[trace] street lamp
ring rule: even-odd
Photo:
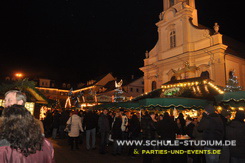
[[[23,74],[21,73],[16,73],[15,76],[20,79],[21,78],[23,77]]]

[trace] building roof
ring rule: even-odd
[[[223,38],[223,44],[227,45],[228,46],[226,50],[226,53],[237,56],[238,57],[245,58],[245,43],[241,42],[230,37],[224,34],[222,34]],[[192,18],[189,19],[189,20],[191,24],[194,28],[201,29],[208,29],[210,35],[214,35],[215,31],[214,30],[207,27],[203,25],[199,24],[197,25],[199,26],[194,25],[192,21]]]

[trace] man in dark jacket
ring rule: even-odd
[[[161,137],[162,140],[175,140],[176,134],[178,132],[178,128],[176,123],[172,119],[169,115],[168,112],[165,112],[162,120],[160,120],[157,124],[157,132]]]
[[[215,114],[215,109],[213,105],[209,105],[205,107],[206,113],[207,111],[207,116],[203,116],[197,128],[198,131],[203,132],[203,139],[206,140],[216,140],[218,141],[223,140],[224,134],[224,130],[223,123],[220,117],[216,112]],[[206,158],[206,162],[208,163],[210,162],[214,163],[219,162],[219,155],[217,154],[206,154],[205,156]],[[214,150],[221,149],[221,147],[213,146],[207,146],[203,148],[206,150]]]
[[[154,115],[156,115],[152,112],[150,113],[145,115],[143,119],[142,120],[141,126],[142,130],[143,131],[142,136],[144,140],[152,140],[157,139],[156,130],[156,125],[154,121],[155,120]],[[153,155],[150,155],[146,154],[144,155],[143,156],[143,163],[151,163],[153,160]],[[146,147],[145,145],[145,150],[150,150],[154,148],[150,146]]]
[[[86,146],[87,150],[90,150],[91,146],[90,148],[90,134],[92,137],[92,149],[95,149],[96,134],[96,130],[97,124],[98,123],[95,115],[92,111],[93,110],[89,110],[87,114],[85,114],[83,124],[83,126],[86,131]]]
[[[232,146],[230,147],[230,151],[231,163],[238,163],[245,162],[245,138],[244,140],[245,132],[245,125],[244,120],[245,116],[244,115],[244,111],[237,111],[235,119],[227,126],[226,131],[226,139],[229,140],[235,140],[236,142],[236,146]]]
[[[66,134],[65,134],[64,130],[66,126],[66,123],[70,117],[69,115],[69,111],[67,110],[63,110],[60,117],[59,133],[59,135],[61,139],[65,138]]]
[[[192,136],[195,125],[192,123],[192,119],[189,117],[186,118],[186,123],[184,129],[184,133],[190,137],[193,138],[193,134]]]
[[[100,116],[98,120],[98,123],[99,131],[101,135],[100,151],[101,154],[105,154],[106,152],[106,148],[105,150],[108,141],[110,128],[109,123],[108,117],[107,116],[108,110],[106,109],[104,109],[102,114]]]
[[[165,112],[162,120],[160,120],[157,124],[157,132],[160,136],[162,141],[163,140],[171,140],[171,141],[175,140],[176,134],[178,131],[179,130],[177,125],[171,117],[170,117],[168,112]],[[167,162],[165,163],[173,162],[174,156],[170,154],[166,154],[168,155],[161,155],[161,162]],[[173,150],[173,148],[168,146],[162,146],[161,149],[164,150]]]
[[[55,139],[56,139],[57,132],[59,127],[60,119],[60,115],[58,111],[59,110],[54,110],[53,117],[53,122],[52,126],[53,124],[52,128],[53,126],[52,134],[52,138]]]

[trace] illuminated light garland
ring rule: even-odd
[[[66,109],[67,107],[68,104],[71,108],[71,100],[69,96],[66,100],[65,107]]]
[[[224,91],[223,91],[213,84],[214,83],[208,82],[209,85],[216,90],[221,94],[224,94]]]
[[[239,107],[238,110],[243,111],[244,111],[244,108],[243,107]]]
[[[197,86],[198,93],[201,94],[202,94],[202,93],[199,86]]]
[[[196,90],[194,86],[192,88],[194,92],[195,94],[196,92]]]
[[[163,93],[165,89],[167,89],[177,87],[191,87],[192,85],[192,88],[195,93],[197,92],[201,94],[202,94],[202,93],[199,86],[203,84],[204,84],[204,88],[207,93],[210,93],[209,88],[208,90],[207,84],[211,86],[214,89],[220,94],[224,94],[225,92],[216,86],[211,82],[210,82],[206,79],[200,82],[198,81],[191,82],[187,82],[175,84],[161,85],[163,86],[161,86]],[[152,92],[149,92],[142,94],[138,96],[133,99],[132,100],[136,99],[140,97],[144,97],[142,96],[147,95],[151,93]],[[194,87],[196,86],[197,88],[195,89]]]
[[[207,86],[206,83],[204,87],[206,92],[209,93],[209,91]]]
[[[47,90],[52,91],[65,92],[69,92],[69,90],[65,90],[53,88],[37,87],[35,87],[36,89],[41,90]]]

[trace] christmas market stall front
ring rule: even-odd
[[[186,116],[197,116],[200,112],[201,109],[204,109],[205,106],[211,103],[214,103],[215,99],[214,96],[224,93],[220,87],[214,85],[213,81],[209,79],[201,78],[193,78],[189,79],[170,81],[162,85],[160,89],[153,90],[152,92],[149,92],[135,98],[129,102],[123,102],[113,103],[101,105],[96,106],[95,109],[98,108],[102,109],[103,108],[115,109],[120,107],[123,108],[128,108],[132,110],[149,111],[163,112],[166,111],[170,112],[170,114],[175,114],[179,112],[184,112]]]

